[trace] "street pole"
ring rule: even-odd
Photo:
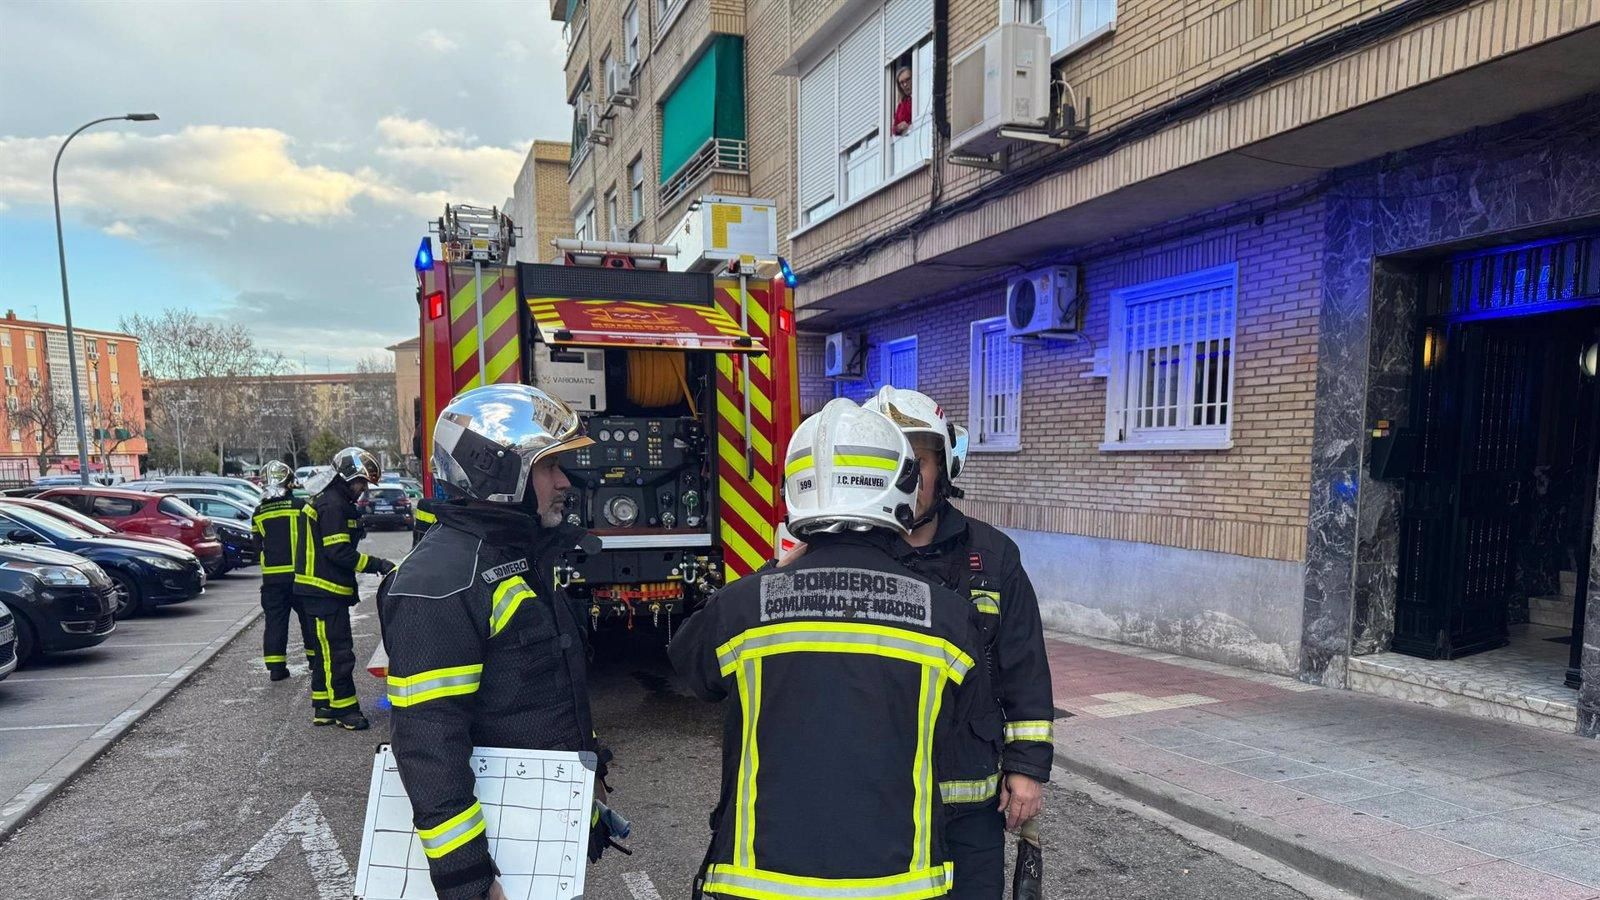
[[[85,485],[90,484],[87,441],[82,399],[80,392],[76,337],[72,320],[60,206],[58,177],[60,161],[68,145],[77,135],[94,125],[110,121],[152,121],[159,118],[155,113],[144,113],[102,118],[88,122],[70,134],[63,142],[55,158],[52,173],[52,186],[65,321],[77,446],[80,465],[80,482]]]

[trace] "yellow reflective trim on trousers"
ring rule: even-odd
[[[475,800],[467,809],[438,826],[416,830],[425,855],[432,859],[443,857],[484,832],[485,824],[481,804]]]
[[[263,660],[265,664],[282,663],[287,663],[287,655],[276,655],[268,654],[263,656]]]
[[[746,655],[764,656],[779,652],[816,651],[868,653],[903,659],[947,670],[958,685],[973,665],[972,658],[947,640],[894,627],[859,623],[833,622],[794,622],[763,626],[745,630],[716,649],[723,675],[730,674],[734,665]]]
[[[895,471],[901,466],[895,461],[869,456],[842,454],[835,454],[833,458],[834,465],[850,466]]]
[[[939,789],[942,801],[946,804],[968,804],[992,800],[997,796],[1000,777],[998,772],[985,779],[966,781],[952,781],[940,782]]]
[[[357,696],[338,697],[334,690],[332,665],[331,660],[331,646],[327,640],[325,620],[316,618],[316,629],[321,655],[327,697],[322,699],[328,699],[330,708],[338,709],[355,705],[358,701]]]
[[[998,592],[975,589],[971,589],[970,594],[973,603],[979,612],[995,615],[1000,615],[1000,609],[999,604],[1000,596]]]
[[[483,664],[473,664],[425,671],[416,675],[403,677],[392,675],[387,677],[388,696],[394,707],[401,708],[415,706],[429,701],[446,697],[467,695],[477,692],[480,686]]]
[[[347,533],[337,533],[335,534],[322,537],[321,544],[325,547],[341,543],[349,543],[351,540],[351,535]]]
[[[1046,720],[1021,720],[1012,722],[1007,722],[1005,726],[1005,741],[1010,742],[1031,741],[1038,742],[1053,743],[1053,722]]]
[[[953,864],[945,863],[941,867],[918,870],[877,878],[849,878],[833,879],[797,876],[734,865],[713,864],[707,871],[706,890],[718,896],[746,898],[750,900],[925,900],[946,895],[950,890],[953,873]]]
[[[785,477],[792,477],[797,473],[806,469],[814,466],[814,457],[808,454],[787,463],[785,467]]]
[[[491,638],[497,635],[509,622],[518,610],[523,600],[536,599],[537,595],[521,576],[515,576],[500,583],[493,595],[489,625]]]

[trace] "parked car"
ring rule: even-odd
[[[4,603],[0,603],[0,680],[4,680],[17,666],[18,657],[16,652],[17,646],[17,628],[15,618]]]
[[[413,502],[422,499],[424,495],[422,484],[414,479],[398,477],[394,478],[383,478],[380,482],[379,487],[398,487],[404,490],[406,494]]]
[[[97,564],[114,583],[114,611],[120,619],[158,606],[185,601],[203,593],[206,575],[198,559],[188,552],[169,551],[149,544],[116,537],[99,537],[45,513],[9,504],[0,507],[0,538],[20,544],[42,545],[80,556]]]
[[[100,644],[114,631],[116,584],[99,565],[78,555],[47,547],[0,541],[0,591],[13,620],[15,665],[24,665],[41,653],[87,648]]]
[[[9,504],[15,504],[54,516],[98,537],[111,537],[145,543],[162,548],[167,551],[194,554],[182,543],[175,540],[113,529],[71,507],[58,503],[32,498],[0,497],[0,507]]]
[[[152,481],[130,482],[125,488],[148,493],[169,494],[202,494],[225,497],[253,506],[259,501],[259,496],[252,494],[230,485],[187,482],[170,482],[164,481]]]
[[[412,525],[413,508],[411,500],[401,486],[380,484],[365,491],[357,501],[357,507],[360,512],[362,528],[374,529],[379,526],[409,529]]]
[[[116,530],[173,539],[182,543],[196,555],[209,577],[220,572],[224,563],[223,548],[212,522],[176,497],[120,489],[75,487],[51,489],[39,495],[38,499],[61,503],[82,512]]]
[[[255,565],[259,560],[259,547],[252,524],[254,508],[227,497],[197,493],[178,493],[169,495],[178,498],[212,520],[223,543],[225,563],[220,575],[232,569]]]
[[[47,489],[45,486],[31,485],[29,486],[11,488],[0,490],[0,496],[13,497],[33,497]]]
[[[247,479],[229,476],[188,476],[174,475],[158,479],[163,483],[171,485],[212,485],[231,488],[258,501],[264,493],[260,487]]]

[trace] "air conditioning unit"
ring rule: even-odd
[[[836,332],[828,335],[825,342],[824,361],[824,373],[826,377],[844,379],[861,379],[864,375],[865,353],[865,343],[863,335],[858,332]]]
[[[980,43],[957,56],[952,67],[951,94],[951,152],[985,156],[1000,151],[1012,142],[998,133],[1006,127],[1041,128],[1048,122],[1051,79],[1050,35],[1043,25],[1007,22],[988,34]]]
[[[630,108],[634,105],[635,96],[631,79],[631,71],[625,70],[615,59],[607,61],[606,84],[612,87],[610,94],[607,98],[608,103]]]
[[[588,112],[588,120],[589,124],[587,136],[587,141],[592,144],[609,145],[611,138],[608,121],[597,106],[590,105]]]
[[[1079,330],[1082,318],[1078,287],[1079,271],[1077,266],[1053,266],[1030,271],[1009,279],[1006,297],[1006,315],[1007,335],[1013,337],[1030,337],[1075,334]]]

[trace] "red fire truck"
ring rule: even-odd
[[[417,256],[421,385],[418,443],[425,453],[438,412],[456,393],[484,383],[531,383],[561,397],[581,413],[595,445],[564,457],[573,489],[567,506],[569,522],[585,527],[596,538],[568,554],[556,571],[557,582],[588,605],[592,621],[661,627],[669,638],[674,621],[691,612],[720,584],[751,573],[773,554],[775,532],[782,519],[783,458],[798,408],[792,299],[782,275],[769,274],[773,262],[746,258],[717,263],[716,271],[669,271],[672,245],[557,241],[558,263],[508,262],[516,237],[515,225],[498,210],[451,205],[434,227],[441,244],[436,258],[427,238]]]

